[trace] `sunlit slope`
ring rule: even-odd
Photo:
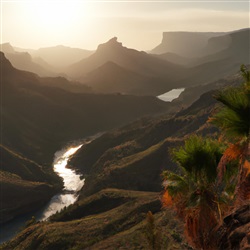
[[[49,223],[39,223],[32,226],[23,231],[9,243],[1,248],[3,250],[18,249],[35,249],[39,250],[44,249],[112,249],[116,248],[129,249],[135,249],[139,247],[143,249],[149,249],[150,246],[147,240],[147,229],[146,214],[149,210],[155,213],[156,222],[159,226],[159,230],[166,233],[163,239],[163,243],[165,247],[170,246],[179,249],[187,249],[183,241],[177,242],[174,237],[177,233],[179,236],[183,229],[178,221],[174,220],[170,223],[167,222],[161,223],[162,218],[166,218],[166,214],[161,211],[161,204],[159,198],[158,193],[146,192],[139,192],[116,189],[106,189],[84,200],[78,202],[71,207],[69,211],[54,218],[55,222]],[[169,213],[168,218],[173,217]]]
[[[44,168],[33,161],[14,151],[0,144],[1,160],[0,182],[1,188],[0,219],[0,223],[10,220],[16,216],[21,215],[28,212],[33,211],[41,206],[51,198],[58,191],[61,186],[60,179],[53,173],[51,168]]]

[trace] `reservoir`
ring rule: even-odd
[[[186,89],[184,88],[181,88],[177,89],[172,89],[172,90],[165,93],[161,95],[157,96],[160,100],[167,102],[170,102],[175,99],[179,97],[179,95]]]

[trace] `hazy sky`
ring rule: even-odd
[[[132,1],[134,0],[126,1],[78,1],[74,0],[62,1],[31,0],[33,1],[19,0],[14,1],[8,0],[1,0],[1,43],[8,42],[15,46],[26,48],[35,48],[51,46],[62,44],[73,47],[78,47],[88,49],[96,49],[97,45],[105,42],[109,39],[115,36],[127,47],[131,47],[141,50],[149,50],[160,44],[162,37],[162,32],[167,31],[229,31],[237,29],[249,27],[249,1],[232,0],[228,1],[224,0],[212,0],[180,1],[176,0],[170,1]]]

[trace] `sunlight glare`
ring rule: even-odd
[[[42,29],[44,31],[55,31],[53,32],[59,31],[66,32],[70,29],[74,29],[77,23],[77,18],[79,17],[78,13],[81,9],[81,18],[85,16],[88,13],[85,13],[85,3],[83,2],[80,3],[75,1],[46,1],[36,0],[29,4],[29,8],[28,12],[32,14],[33,16],[32,20],[34,21],[34,25],[38,28]]]

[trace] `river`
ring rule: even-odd
[[[47,220],[49,216],[50,216],[63,208],[68,206],[76,201],[78,197],[78,191],[83,187],[84,183],[84,179],[82,179],[80,174],[79,174],[74,170],[67,168],[67,164],[70,158],[83,144],[79,145],[73,145],[66,148],[55,153],[55,156],[53,166],[54,170],[59,176],[63,178],[64,187],[61,193],[53,196],[49,203],[42,208],[38,211],[34,213],[17,218],[12,221],[1,226],[0,231],[0,243],[2,243],[9,240],[17,234],[20,229],[24,226],[26,221],[30,219],[33,214],[36,219],[40,221]]]

